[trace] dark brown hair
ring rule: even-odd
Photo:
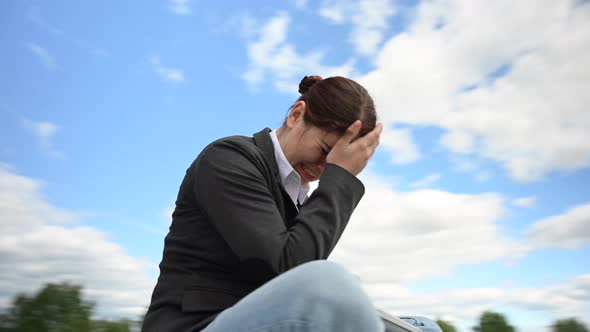
[[[330,131],[337,132],[341,134],[355,121],[360,119],[362,122],[362,126],[359,136],[363,136],[367,133],[373,130],[376,125],[377,118],[373,100],[369,95],[366,89],[356,82],[350,79],[337,76],[323,79],[319,76],[305,76],[301,81],[299,85],[299,91],[301,94],[297,101],[304,101],[306,104],[306,111],[304,117],[305,122],[325,130]]]

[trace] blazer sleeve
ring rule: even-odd
[[[254,153],[234,142],[221,141],[211,145],[202,152],[193,168],[193,189],[200,209],[204,211],[209,220],[240,260],[240,271],[246,278],[258,281],[266,281],[283,272],[300,264],[313,260],[326,259],[333,249],[343,232],[354,209],[364,194],[364,186],[354,175],[334,164],[328,164],[320,178],[319,185],[299,212],[293,225],[287,228],[279,211],[267,180],[261,154]]]

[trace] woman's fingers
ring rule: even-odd
[[[357,120],[351,124],[348,128],[345,133],[341,138],[340,140],[342,141],[346,144],[350,144],[358,135],[361,129],[362,125],[361,120]]]
[[[358,139],[355,143],[357,143],[364,147],[371,148],[375,149],[379,144],[381,134],[383,129],[383,125],[379,122],[372,131],[368,133],[364,136]]]
[[[370,142],[370,146],[374,147],[375,148],[379,145],[380,139],[381,134],[383,130],[383,125],[379,122],[374,129],[367,135],[365,137],[369,136],[367,138]]]
[[[371,132],[362,137],[358,137],[362,124],[359,119],[351,125],[329,153],[327,157],[327,162],[336,164],[346,169],[356,176],[364,168],[374,152],[379,143],[380,136],[383,129],[382,124],[378,124]]]

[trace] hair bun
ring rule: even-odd
[[[306,93],[314,84],[322,80],[322,77],[315,75],[311,76],[305,76],[301,81],[299,85],[299,89],[298,92],[302,95]]]

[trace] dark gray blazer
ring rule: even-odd
[[[320,179],[319,186],[298,210],[282,186],[268,127],[252,137],[234,136],[217,140],[206,147],[188,169],[179,190],[172,222],[165,242],[159,277],[153,293],[150,306],[144,320],[142,331],[198,331],[211,322],[215,316],[272,278],[300,264],[327,258],[339,239],[354,209],[364,193],[364,187],[356,177],[335,164],[328,164]]]

